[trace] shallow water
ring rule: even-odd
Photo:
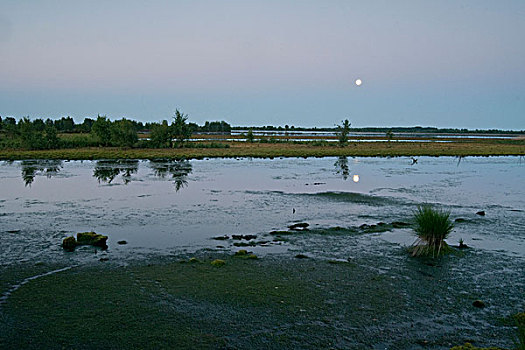
[[[415,164],[411,158],[331,158],[236,159],[215,159],[183,161],[29,161],[0,163],[0,216],[2,223],[0,230],[0,264],[8,265],[21,261],[54,261],[90,258],[103,254],[130,258],[146,253],[168,254],[221,245],[230,250],[232,241],[213,241],[214,236],[238,234],[254,234],[270,243],[252,248],[259,254],[297,249],[297,242],[270,242],[268,231],[285,230],[292,222],[307,221],[312,229],[321,230],[336,226],[353,227],[380,222],[408,221],[418,204],[431,203],[450,211],[452,219],[463,218],[465,222],[457,223],[448,241],[454,245],[461,239],[475,249],[500,252],[521,258],[525,257],[525,164],[520,157],[464,158],[442,157],[438,158],[420,157]],[[102,252],[88,246],[77,249],[77,254],[66,254],[59,245],[63,238],[74,233],[91,230],[108,235],[109,250]],[[404,228],[380,233],[360,235],[355,241],[362,249],[377,249],[369,242],[374,239],[401,246],[413,243],[414,238],[410,229]],[[299,246],[310,243],[327,251],[345,250],[344,246],[337,248],[333,238],[316,237],[309,239],[307,234]],[[323,255],[322,249],[312,249],[312,254]],[[480,210],[485,210],[486,216],[475,215]],[[116,243],[126,239],[126,246]]]

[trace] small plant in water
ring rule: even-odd
[[[453,228],[453,224],[449,217],[451,213],[436,209],[433,208],[429,205],[418,206],[417,210],[414,214],[414,219],[416,224],[415,231],[418,237],[411,250],[413,256],[435,256],[446,253],[449,249],[448,246],[444,240],[448,237]]]

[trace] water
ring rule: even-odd
[[[442,157],[438,158],[422,157],[414,164],[410,158],[331,158],[238,159],[216,159],[181,161],[29,161],[0,163],[0,264],[8,265],[23,261],[56,261],[106,255],[133,257],[143,254],[168,254],[221,245],[230,250],[232,242],[212,240],[216,236],[238,234],[254,234],[270,243],[253,248],[258,254],[294,250],[294,243],[272,242],[269,231],[286,229],[291,223],[305,221],[316,231],[336,226],[351,227],[379,222],[408,221],[418,204],[431,203],[450,211],[452,219],[462,218],[466,221],[457,224],[448,241],[455,245],[460,238],[476,249],[498,252],[521,258],[525,257],[525,164],[520,157],[464,158]],[[62,239],[75,233],[91,230],[108,235],[109,251],[103,252],[84,246],[73,254],[64,252],[60,246]],[[374,249],[368,242],[376,238],[390,244],[407,245],[415,241],[411,230],[406,228],[375,234],[361,235],[354,241],[364,249]],[[334,251],[347,249],[343,245],[337,246],[331,238],[317,237],[300,243],[332,247]],[[475,215],[483,209],[487,216]],[[126,239],[126,246],[116,243]]]

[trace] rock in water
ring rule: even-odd
[[[91,245],[100,247],[104,248],[108,248],[106,242],[108,238],[108,236],[101,235],[94,232],[84,232],[82,233],[77,233],[77,245]]]
[[[289,226],[287,227],[291,230],[306,230],[309,225],[308,223],[304,222],[300,223],[296,223]]]
[[[300,259],[307,259],[310,258],[306,255],[302,254],[297,254],[295,257],[295,258]]]
[[[485,211],[479,211],[475,214],[482,216],[485,216],[486,212],[485,214]]]
[[[64,239],[62,245],[63,248],[68,251],[73,251],[75,248],[77,244],[76,239],[72,236],[71,236]]]
[[[477,301],[474,301],[472,305],[475,307],[479,308],[483,308],[485,307],[485,303],[484,302],[480,300],[475,300]]]

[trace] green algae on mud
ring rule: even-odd
[[[0,311],[0,345],[4,348],[58,347],[77,348],[122,348],[134,346],[140,348],[297,348],[324,348],[339,345],[333,334],[341,328],[357,333],[352,343],[363,344],[370,340],[351,329],[373,327],[380,321],[385,322],[395,307],[400,307],[399,297],[386,280],[377,279],[367,271],[352,265],[332,265],[325,262],[304,261],[294,262],[269,259],[240,259],[229,256],[219,256],[226,264],[218,269],[209,264],[216,256],[200,257],[204,263],[182,264],[175,262],[125,267],[82,267],[37,279],[14,292]]]
[[[193,253],[193,259],[170,257],[123,266],[109,263],[81,266],[33,280],[14,291],[0,308],[0,348],[130,348],[236,348],[271,349],[368,348],[381,346],[400,350],[419,343],[436,348],[447,348],[470,340],[474,331],[464,334],[464,330],[434,333],[434,322],[444,322],[455,312],[463,319],[466,311],[461,305],[470,309],[470,296],[459,293],[454,297],[430,275],[439,276],[439,263],[431,266],[409,259],[417,270],[403,278],[385,274],[357,259],[350,261],[307,259],[279,256],[267,256],[261,259],[240,259],[236,256],[214,252]],[[3,268],[1,280],[11,281],[31,274],[31,270],[45,271],[46,266],[27,266]],[[509,341],[501,341],[513,330],[511,324],[495,335],[492,344],[508,346]],[[406,283],[423,287],[407,294]],[[216,258],[227,262],[219,268],[210,265]],[[441,302],[440,289],[444,289],[448,302]],[[481,317],[481,311],[470,311],[469,317]],[[429,271],[424,276],[418,272],[423,268]],[[434,339],[423,338],[432,334]]]
[[[350,143],[345,147],[336,147],[329,145],[282,143],[275,144],[265,143],[227,142],[228,148],[197,148],[196,147],[163,149],[137,148],[98,147],[44,150],[30,150],[4,149],[0,150],[0,160],[43,159],[93,160],[98,159],[151,159],[155,158],[178,159],[188,159],[210,157],[310,157],[345,156],[383,157],[396,156],[486,156],[525,155],[525,141],[475,140],[473,141],[459,141],[446,143],[430,142],[357,142]]]

